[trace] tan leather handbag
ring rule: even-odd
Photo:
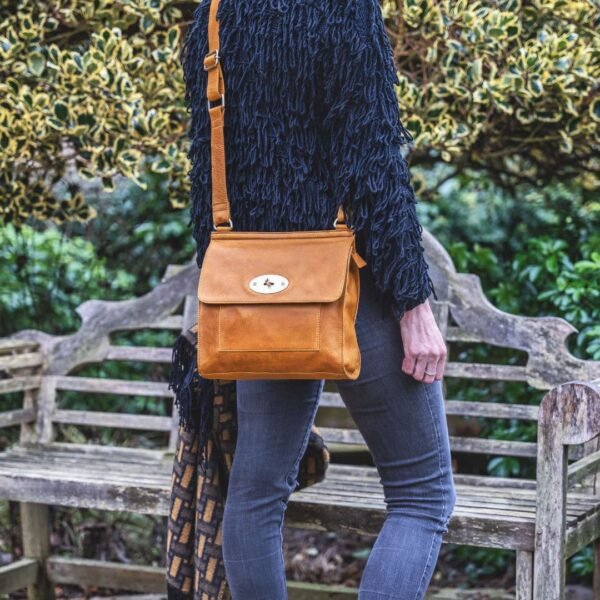
[[[208,74],[207,98],[211,124],[211,161],[213,229],[203,260],[198,287],[198,371],[206,379],[356,379],[360,374],[361,359],[355,329],[360,292],[359,269],[367,264],[356,250],[354,230],[347,226],[341,205],[331,230],[279,232],[234,231],[226,185],[224,131],[225,89],[219,54],[218,22],[216,17],[219,0],[211,0],[208,36],[209,53],[205,56],[204,67]]]

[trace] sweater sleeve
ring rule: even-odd
[[[402,146],[413,140],[402,124],[394,84],[399,83],[389,39],[386,33],[378,0],[357,0],[349,3],[345,0],[335,7],[341,14],[331,15],[327,26],[328,42],[320,65],[322,86],[322,142],[329,160],[328,168],[337,201],[343,204],[349,223],[355,229],[358,247],[373,273],[375,285],[390,301],[394,316],[399,320],[405,312],[424,302],[435,291],[430,277],[421,242],[422,227],[416,215],[416,200]]]

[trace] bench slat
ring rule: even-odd
[[[35,421],[36,416],[34,409],[17,409],[19,410],[8,411],[0,413],[0,428],[12,426]]]
[[[450,444],[452,451],[456,451],[472,453],[498,454],[499,455],[529,457],[537,457],[537,444],[533,442],[523,442],[507,440],[496,440],[483,438],[450,436]],[[328,427],[318,427],[321,433],[327,443],[336,443],[366,445],[362,435],[357,429],[344,429]]]
[[[173,392],[168,389],[168,383],[164,382],[157,382],[111,379],[107,378],[83,377],[69,376],[56,376],[56,388],[62,390],[76,391],[92,393],[109,394],[150,396],[151,397],[163,397],[168,398],[173,397]]]
[[[39,346],[39,341],[16,338],[0,338],[0,354],[6,354],[18,351],[30,351],[37,350]]]
[[[150,415],[141,415],[117,413],[94,411],[87,411],[59,409],[54,413],[52,418],[53,422],[92,426],[111,427],[115,428],[167,432],[171,430],[172,424],[172,418]]]
[[[499,365],[480,363],[469,363],[447,362],[444,372],[444,377],[463,378],[481,380],[514,381],[520,381],[527,382],[527,372],[526,367],[521,366]]]
[[[569,488],[582,480],[588,475],[598,472],[600,465],[600,449],[582,458],[575,463],[568,466],[567,473],[567,487]]]
[[[41,378],[38,374],[25,377],[16,377],[0,380],[0,394],[5,394],[36,389],[40,388]]]
[[[48,574],[51,581],[56,584],[66,584],[77,585],[81,587],[89,586],[124,589],[135,592],[157,592],[164,591],[165,583],[165,574],[164,569],[146,566],[129,565],[97,560],[60,557],[50,557],[47,562]]]
[[[454,400],[446,400],[445,405],[446,414],[450,415],[465,416],[472,416],[492,418],[499,418],[516,419],[538,421],[539,407],[534,405],[508,404],[477,402]]]
[[[28,367],[33,367],[42,366],[44,363],[44,357],[42,353],[36,352],[27,352],[22,354],[6,355],[0,356],[0,370],[7,370],[20,369]]]
[[[506,403],[478,402],[446,399],[445,402],[445,411],[447,415],[468,416],[473,416],[493,418],[511,418],[538,421],[539,406],[535,405],[512,404]],[[340,394],[335,392],[323,392],[320,399],[320,407],[347,409]]]
[[[10,448],[10,453],[37,454],[43,456],[56,455],[60,457],[71,455],[85,455],[90,456],[95,460],[101,460],[113,463],[117,462],[136,463],[144,462],[154,464],[166,456],[173,457],[173,454],[162,449],[150,449],[146,448],[74,443],[58,442],[54,442],[47,444],[19,444]],[[1,461],[4,454],[0,454]]]
[[[111,345],[107,352],[106,359],[111,360],[134,361],[156,363],[171,363],[172,349],[168,348],[132,346],[119,346]]]
[[[122,322],[124,323],[117,329],[121,331],[129,330],[152,329],[161,329],[181,331],[183,324],[183,317],[179,314],[174,314],[160,319],[145,321],[139,321],[136,319],[134,323],[130,325],[128,322]]]
[[[39,568],[39,564],[37,560],[31,559],[22,559],[0,567],[0,594],[6,594],[17,591],[30,585],[34,584],[37,580]]]

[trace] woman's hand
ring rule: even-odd
[[[425,302],[408,311],[406,311],[400,321],[400,327],[405,355],[402,364],[402,370],[406,373],[413,376],[416,380],[428,383],[442,379],[445,367],[447,349],[440,331],[436,322],[428,298]]]

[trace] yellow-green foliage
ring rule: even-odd
[[[58,221],[90,218],[94,214],[75,187],[69,198],[54,199],[52,186],[73,166],[85,177],[101,176],[106,188],[111,189],[115,176],[122,175],[137,182],[146,159],[153,171],[168,174],[171,202],[183,205],[187,199],[187,162],[185,143],[187,116],[183,98],[184,88],[178,53],[181,37],[182,11],[174,0],[20,0],[0,10],[0,149],[0,189],[4,219],[18,222],[29,216]]]
[[[196,3],[171,0],[3,0],[0,6],[0,216],[6,221],[21,222],[29,217],[57,221],[87,219],[94,215],[76,185],[56,199],[54,185],[74,171],[85,177],[100,177],[108,190],[120,174],[142,185],[139,179],[146,166],[167,176],[171,203],[183,207],[188,201],[187,114],[184,104],[184,87],[178,53],[185,27]],[[565,178],[579,177],[587,187],[600,187],[600,100],[598,94],[600,69],[600,9],[593,0],[489,1],[386,0],[383,6],[401,77],[398,95],[405,121],[416,139],[415,161],[426,165],[440,159],[454,163],[458,170],[468,167],[486,168],[494,177],[509,184],[522,179],[542,184],[553,176]]]
[[[600,4],[592,0],[499,0],[495,2],[466,0],[384,0],[384,11],[395,51],[401,84],[398,88],[398,99],[408,127],[416,137],[417,157],[422,161],[430,160],[432,151],[446,161],[456,163],[459,170],[463,165],[483,167],[500,182],[527,181],[539,185],[555,176],[565,178],[578,177],[582,184],[591,189],[600,187]]]

